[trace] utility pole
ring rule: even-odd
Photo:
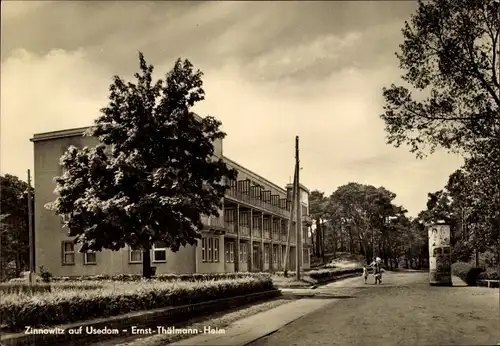
[[[33,249],[34,251],[33,232],[33,226],[32,219],[33,215],[31,197],[31,178],[30,171],[28,168],[27,173],[27,177],[28,189],[27,193],[28,213],[28,220],[29,242],[29,282],[31,286],[33,284],[34,262],[34,256]]]
[[[287,277],[289,264],[290,242],[291,238],[291,234],[294,220],[296,204],[296,199],[295,197],[296,193],[297,171],[298,168],[296,164],[295,168],[293,184],[291,199],[292,204],[291,205],[290,215],[289,219],[287,236],[286,249],[284,261],[284,276]]]
[[[296,205],[296,214],[297,212],[296,221],[296,280],[300,280],[301,275],[300,274],[302,263],[302,225],[301,208],[302,210],[301,199],[300,183],[299,174],[300,170],[299,149],[299,138],[300,137],[296,136],[296,196],[297,200]]]

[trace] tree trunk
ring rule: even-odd
[[[321,242],[320,246],[321,252],[322,263],[325,263],[325,236],[324,227],[321,227]]]
[[[343,228],[341,224],[340,229],[340,234],[339,232],[340,240],[340,252],[344,252],[344,239]]]
[[[354,242],[352,234],[352,227],[349,227],[349,233],[348,231],[349,237],[349,249],[348,251],[352,253],[354,246],[353,247],[354,243],[353,245]]]
[[[152,276],[151,262],[151,258],[150,247],[148,249],[144,249],[143,252],[143,278],[150,279]]]
[[[315,247],[316,241],[315,242],[316,234],[317,230],[315,230],[314,235],[313,233],[311,237],[311,241],[312,255],[315,257],[317,257],[316,250],[316,245]]]
[[[20,276],[21,271],[20,256],[20,252],[18,251],[16,251],[15,260],[15,270],[16,278]]]
[[[316,253],[318,258],[322,257],[321,256],[320,249],[320,236],[321,238],[320,231],[321,226],[319,220],[320,219],[316,219],[316,245]]]

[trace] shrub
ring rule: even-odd
[[[27,324],[34,327],[47,326],[75,322],[85,319],[103,318],[136,311],[198,303],[211,300],[226,298],[274,289],[272,281],[269,277],[259,276],[261,277],[250,277],[233,280],[219,280],[192,282],[167,282],[149,281],[139,284],[117,284],[111,288],[104,288],[100,290],[87,290],[83,291],[71,290],[55,290],[37,295],[15,294],[5,294],[0,301],[1,322],[13,330],[22,330]]]
[[[452,263],[455,262],[468,262],[472,257],[474,251],[470,245],[461,241],[458,241],[452,248],[451,257]]]
[[[363,269],[359,268],[352,268],[348,269],[338,268],[335,268],[331,269],[326,269],[314,270],[307,273],[307,275],[313,279],[320,281],[329,280],[337,278],[339,276],[349,274],[357,273],[361,273]]]
[[[477,279],[480,280],[500,280],[499,277],[498,270],[493,268],[489,268],[485,271],[483,272],[478,275]]]
[[[32,285],[23,280],[22,283],[20,280],[19,282],[13,281],[6,283],[0,283],[0,292],[3,294],[16,294],[20,293],[29,294],[37,293],[50,292],[51,290],[51,286],[46,284],[41,283],[37,283]]]
[[[468,263],[462,262],[457,262],[452,264],[451,268],[452,274],[458,277],[465,282],[470,286],[475,286],[477,281],[478,276],[484,271],[484,269],[475,267]]]
[[[0,283],[0,291],[4,294],[33,294],[49,292],[55,291],[72,290],[92,290],[99,289],[103,288],[103,284],[99,285],[91,282],[89,284],[72,282],[70,283],[57,283],[53,284],[43,283],[35,283],[32,285],[24,281],[22,282],[16,282]]]
[[[51,281],[51,279],[53,276],[50,272],[45,270],[43,266],[41,266],[39,267],[40,273],[40,277],[41,277],[43,282],[47,283]]]
[[[160,274],[156,275],[151,279],[159,281],[189,281],[187,282],[203,281],[222,280],[235,279],[251,277],[259,277],[265,275],[270,275],[267,273],[250,273],[247,272],[243,273],[218,273],[196,274]],[[116,281],[125,282],[140,281],[144,279],[141,274],[119,274],[115,275],[98,275],[74,277],[53,277],[52,281]]]

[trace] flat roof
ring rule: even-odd
[[[82,136],[91,126],[87,126],[85,127],[74,128],[34,134],[30,141],[33,142],[37,142],[62,138]],[[262,180],[272,186],[284,193],[286,193],[286,188],[281,187],[258,174],[243,166],[239,164],[233,160],[223,155],[223,159],[227,161],[231,164],[254,175],[258,178]],[[300,184],[301,188],[309,193],[309,191],[304,185]],[[287,184],[287,188],[292,186],[292,184]]]

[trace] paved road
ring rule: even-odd
[[[253,346],[277,345],[419,345],[495,345],[500,342],[499,289],[471,287],[431,287],[428,283],[428,273],[384,273],[383,285],[374,285],[372,280],[366,286],[361,280],[348,280],[323,287],[318,292],[326,298],[335,296],[340,298],[322,308],[291,323],[272,334],[249,344]]]

